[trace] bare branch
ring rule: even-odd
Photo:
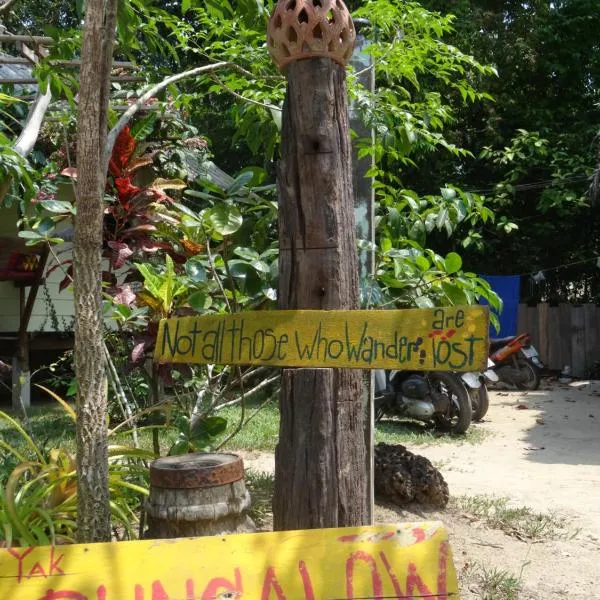
[[[226,68],[232,69],[246,75],[254,77],[255,75],[236,64],[222,61],[201,66],[166,78],[160,82],[148,88],[123,114],[115,125],[108,134],[106,146],[105,167],[107,170],[112,149],[118,135],[140,108],[144,106],[147,101],[153,97],[159,92],[173,83],[202,74],[211,72]],[[279,107],[261,103],[250,99],[235,93],[227,88],[227,91],[236,95],[243,101],[259,105],[265,108],[280,110]],[[281,76],[271,77],[281,79]],[[264,76],[268,79],[272,76]]]
[[[38,93],[35,101],[30,110],[25,126],[17,140],[13,148],[16,152],[24,158],[31,152],[37,140],[43,121],[51,100],[51,95],[49,86],[44,94]],[[9,175],[0,182],[0,202],[11,188],[12,182],[12,178]]]
[[[181,80],[208,72],[217,70],[232,65],[227,62],[218,62],[192,69],[166,78],[160,82],[152,86],[144,93],[125,111],[116,124],[111,130],[107,137],[105,155],[105,172],[108,168],[108,164],[114,144],[118,135],[140,108],[150,99],[166,87]]]
[[[51,95],[50,86],[48,86],[45,93],[38,92],[35,103],[31,107],[27,120],[23,129],[14,146],[14,150],[25,158],[32,150],[38,138],[44,117],[51,101]]]
[[[279,373],[269,378],[264,380],[253,388],[244,393],[247,398],[248,397],[253,395],[266,387],[280,378],[280,374]],[[238,404],[242,401],[242,397],[240,396],[235,399],[218,405],[215,407],[215,411],[219,411],[225,408]]]

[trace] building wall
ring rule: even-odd
[[[59,324],[59,331],[63,331],[65,326],[72,329],[72,321],[74,313],[73,296],[69,288],[59,293],[59,284],[65,275],[58,268],[47,278],[45,283],[40,287],[29,324],[28,331],[33,332],[42,330],[47,332],[55,330],[49,318],[44,289],[44,284],[48,291],[48,295],[55,309]],[[11,281],[1,281],[0,286],[0,332],[17,332],[19,327],[19,290]],[[9,208],[0,208],[0,236],[15,237],[15,248],[19,247],[17,232],[17,225],[18,215],[16,206]],[[70,251],[60,255],[61,259],[70,257]],[[54,264],[54,259],[50,255],[49,265]]]

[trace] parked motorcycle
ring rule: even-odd
[[[473,411],[472,416],[472,421],[481,421],[488,411],[489,407],[489,395],[487,386],[487,382],[494,383],[500,379],[494,369],[494,364],[492,360],[488,358],[488,367],[486,371],[479,373],[474,372],[461,374],[461,378],[466,386],[470,396]]]
[[[374,373],[375,387],[375,418],[377,422],[386,414],[415,419],[426,422],[433,421],[439,430],[455,433],[465,433],[469,427],[472,419],[472,410],[470,396],[459,375],[449,372],[386,371],[378,368]]]
[[[500,380],[513,385],[522,390],[534,390],[539,387],[541,370],[544,366],[536,349],[531,343],[531,339],[529,333],[524,333],[517,336],[495,339],[490,339],[490,358],[495,364],[494,368]]]

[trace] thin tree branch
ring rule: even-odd
[[[34,146],[37,141],[44,118],[51,101],[51,93],[50,86],[48,86],[45,93],[38,92],[34,103],[31,107],[24,127],[13,148],[18,154],[24,158],[32,151]],[[12,177],[6,176],[0,183],[0,203],[8,192],[12,184]],[[0,7],[0,16],[8,6],[14,0],[10,0]]]
[[[256,386],[250,390],[246,392],[245,396],[248,397],[254,394],[275,381],[280,377],[279,373],[269,378],[264,380]],[[241,402],[241,396],[229,402],[220,404],[215,407],[215,411],[219,411],[227,407],[233,406]]]
[[[123,114],[107,136],[105,155],[105,172],[108,168],[108,165],[113,146],[119,133],[127,124],[136,113],[145,103],[159,92],[170,85],[184,79],[233,65],[227,62],[218,62],[212,64],[206,65],[185,71],[166,78],[160,82],[152,86],[135,101]]]
[[[241,399],[240,397],[241,410],[240,419],[236,427],[215,449],[215,451],[219,451],[222,447],[228,443],[231,439],[237,435],[242,428],[244,424],[245,412],[245,395],[243,383],[241,380],[241,370],[239,366],[236,369],[240,378],[240,385]]]
[[[111,130],[107,136],[105,163],[107,170],[112,149],[118,135],[136,113],[145,103],[159,92],[170,85],[184,79],[226,68],[234,70],[251,77],[256,77],[256,75],[233,63],[222,61],[213,63],[185,71],[166,78],[160,82],[150,87],[125,111],[116,124]],[[244,101],[260,105],[266,108],[272,108],[280,110],[278,107],[260,103],[238,95]],[[264,76],[268,78],[281,79],[281,76]]]
[[[216,269],[213,258],[212,253],[210,249],[210,243],[207,237],[206,244],[207,255],[209,262],[210,266],[216,281],[221,292],[229,312],[232,313],[231,305],[227,296],[220,277]]]

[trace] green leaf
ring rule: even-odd
[[[444,206],[439,212],[436,221],[436,225],[439,230],[441,230],[444,226],[448,217],[448,211]]]
[[[134,139],[139,140],[143,140],[147,138],[152,132],[155,126],[158,116],[157,112],[154,111],[142,119],[136,122],[131,128],[131,134]]]
[[[46,217],[38,224],[37,229],[40,234],[46,237],[55,229],[55,223],[53,219],[49,217]]]
[[[453,200],[456,196],[456,192],[454,189],[450,188],[443,188],[442,187],[441,192],[442,197],[446,200]]]
[[[44,237],[38,233],[34,231],[20,231],[18,234],[19,237],[26,239],[34,240],[38,240],[40,241],[44,239]]]
[[[173,206],[191,219],[199,224],[201,224],[198,214],[186,206],[182,204],[178,203],[173,203]],[[186,194],[194,190],[186,190]]]
[[[500,322],[498,317],[495,313],[491,312],[489,313],[490,321],[496,332],[496,334],[500,333]]]
[[[265,262],[261,260],[255,260],[250,263],[253,268],[258,271],[264,273],[269,273],[270,271],[270,266]]]
[[[177,456],[185,454],[189,452],[191,448],[190,447],[190,442],[186,439],[182,439],[177,441],[173,444],[169,450],[168,455],[171,456]]]
[[[457,272],[461,269],[462,265],[462,258],[458,254],[454,252],[450,252],[446,257],[444,262],[445,264],[445,269],[448,274],[452,274]]]
[[[239,230],[243,222],[243,218],[240,212],[236,207],[232,207],[225,204],[220,204],[209,210],[208,217],[210,222],[217,233],[223,236],[230,235]]]
[[[250,261],[257,260],[260,258],[260,254],[255,250],[251,248],[241,247],[237,247],[234,249],[234,253],[244,259]]]
[[[258,167],[252,167],[247,167],[240,172],[240,176],[246,173],[250,173],[252,177],[251,178],[246,185],[250,187],[254,187],[259,186],[267,179],[267,173],[264,168]]]
[[[415,298],[415,303],[417,307],[422,308],[434,308],[435,304],[433,302],[429,297],[425,296],[419,296]]]
[[[242,187],[246,186],[254,179],[254,175],[252,171],[246,171],[248,170],[242,172],[236,177],[234,181],[227,189],[227,195],[235,195]]]
[[[184,15],[190,10],[191,6],[191,0],[182,0],[181,10],[182,14],[183,15]]]
[[[431,265],[429,261],[424,256],[420,255],[416,257],[415,262],[421,271],[427,271],[430,267]]]
[[[72,214],[76,214],[76,208],[72,203],[65,201],[51,200],[47,200],[40,203],[43,208],[48,211],[54,213],[63,213],[68,212]]]
[[[468,298],[463,289],[453,283],[446,282],[442,282],[442,288],[444,292],[453,305],[462,305],[469,304]]]
[[[135,265],[144,278],[144,285],[148,292],[150,292],[154,297],[158,299],[160,291],[160,287],[162,282],[161,278],[150,264],[143,263],[139,263]]]
[[[219,435],[225,431],[227,427],[227,419],[219,416],[208,416],[196,422],[192,428],[191,435],[191,440],[196,442],[196,440],[214,437]]]
[[[187,274],[194,283],[200,283],[206,281],[207,277],[206,269],[198,258],[192,258],[187,260],[184,267]]]
[[[190,306],[196,311],[201,313],[210,308],[212,302],[212,298],[207,294],[201,291],[197,291],[190,295],[187,301]]]

